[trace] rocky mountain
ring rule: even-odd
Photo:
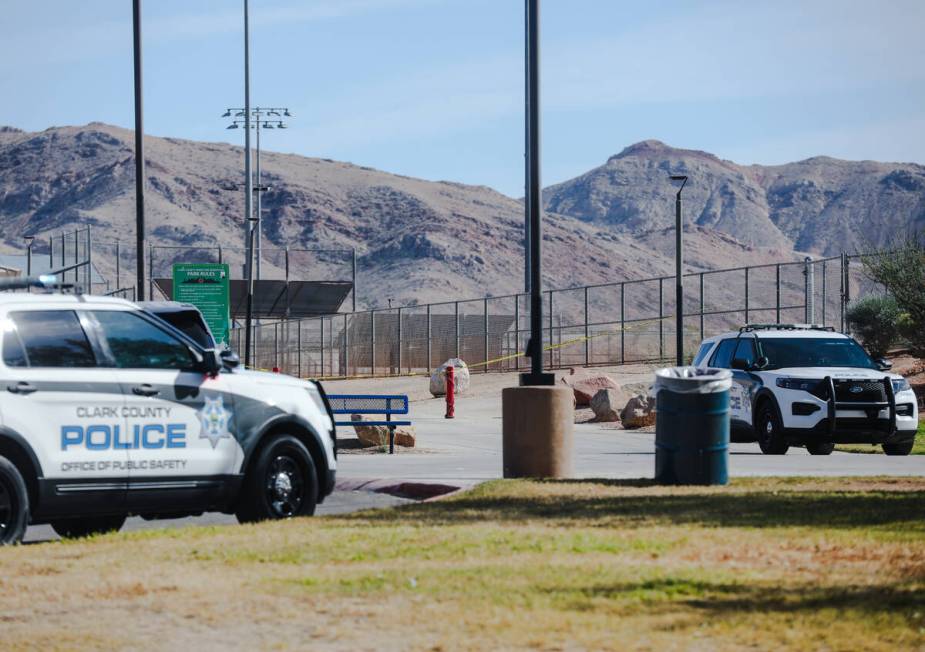
[[[884,238],[888,227],[922,223],[925,218],[925,168],[915,165],[847,162],[821,158],[777,167],[739,166],[706,153],[672,149],[653,140],[627,148],[601,167],[546,191],[544,281],[547,287],[568,287],[673,273],[673,189],[666,180],[668,173],[688,173],[692,179],[684,192],[688,270],[699,270],[795,258],[795,250],[830,253]],[[361,306],[385,306],[389,298],[401,304],[512,294],[523,288],[522,203],[485,187],[415,179],[336,161],[263,151],[262,180],[273,188],[264,195],[264,278],[282,276],[281,249],[357,247]],[[42,237],[62,229],[91,223],[98,247],[119,238],[126,244],[134,239],[134,171],[133,132],[96,122],[82,127],[57,127],[34,133],[0,127],[0,248],[21,249],[26,232]],[[224,247],[226,260],[241,261],[243,192],[225,189],[242,180],[242,147],[177,139],[146,137],[147,211],[150,241],[162,246]],[[291,275],[298,278],[345,278],[345,265],[333,271],[329,256],[291,254]],[[112,261],[100,254],[94,259],[105,274],[112,274]]]
[[[871,249],[886,244],[893,234],[909,228],[925,228],[925,166],[909,163],[851,162],[821,156],[781,166],[741,166],[701,151],[675,149],[653,139],[630,146],[584,175],[544,190],[546,209],[624,234],[636,234],[673,225],[673,203],[675,191],[667,176],[680,173],[691,177],[683,192],[685,222],[724,233],[743,243],[827,255]]]

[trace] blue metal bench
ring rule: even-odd
[[[412,421],[392,421],[392,415],[407,415],[409,411],[409,403],[407,395],[344,395],[328,394],[327,398],[333,415],[351,415],[355,414],[384,416],[385,420],[367,421],[335,421],[336,426],[386,426],[389,430],[389,453],[394,454],[394,429],[398,426],[410,426]]]

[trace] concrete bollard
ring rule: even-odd
[[[523,386],[502,389],[503,413],[503,477],[508,478],[532,477],[539,478],[568,478],[572,473],[574,407],[572,389],[562,386]]]

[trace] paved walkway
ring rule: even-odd
[[[443,399],[421,399],[426,393],[426,378],[330,382],[331,393],[362,391],[385,393],[404,390],[420,399],[411,403],[411,419],[415,426],[418,448],[391,456],[383,454],[342,454],[339,459],[338,479],[370,478],[444,483],[466,486],[502,476],[502,452],[501,387],[517,381],[513,375],[494,375],[473,389],[472,395],[457,398],[456,419],[445,420]],[[730,450],[730,476],[925,475],[925,456],[893,457],[870,454],[833,453],[829,456],[811,456],[803,448],[792,448],[786,456],[764,456],[756,444],[732,444]],[[654,477],[654,434],[613,429],[604,424],[575,425],[574,469],[576,477],[626,478]],[[642,382],[651,377],[651,371],[641,368],[620,379],[629,382]],[[342,437],[350,437],[350,428],[340,428]]]

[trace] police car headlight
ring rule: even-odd
[[[776,385],[781,388],[795,390],[800,390],[809,392],[813,391],[820,382],[823,382],[819,379],[791,378],[776,378]]]
[[[911,390],[911,387],[907,379],[903,378],[899,379],[892,379],[892,386],[894,394],[906,391]]]

